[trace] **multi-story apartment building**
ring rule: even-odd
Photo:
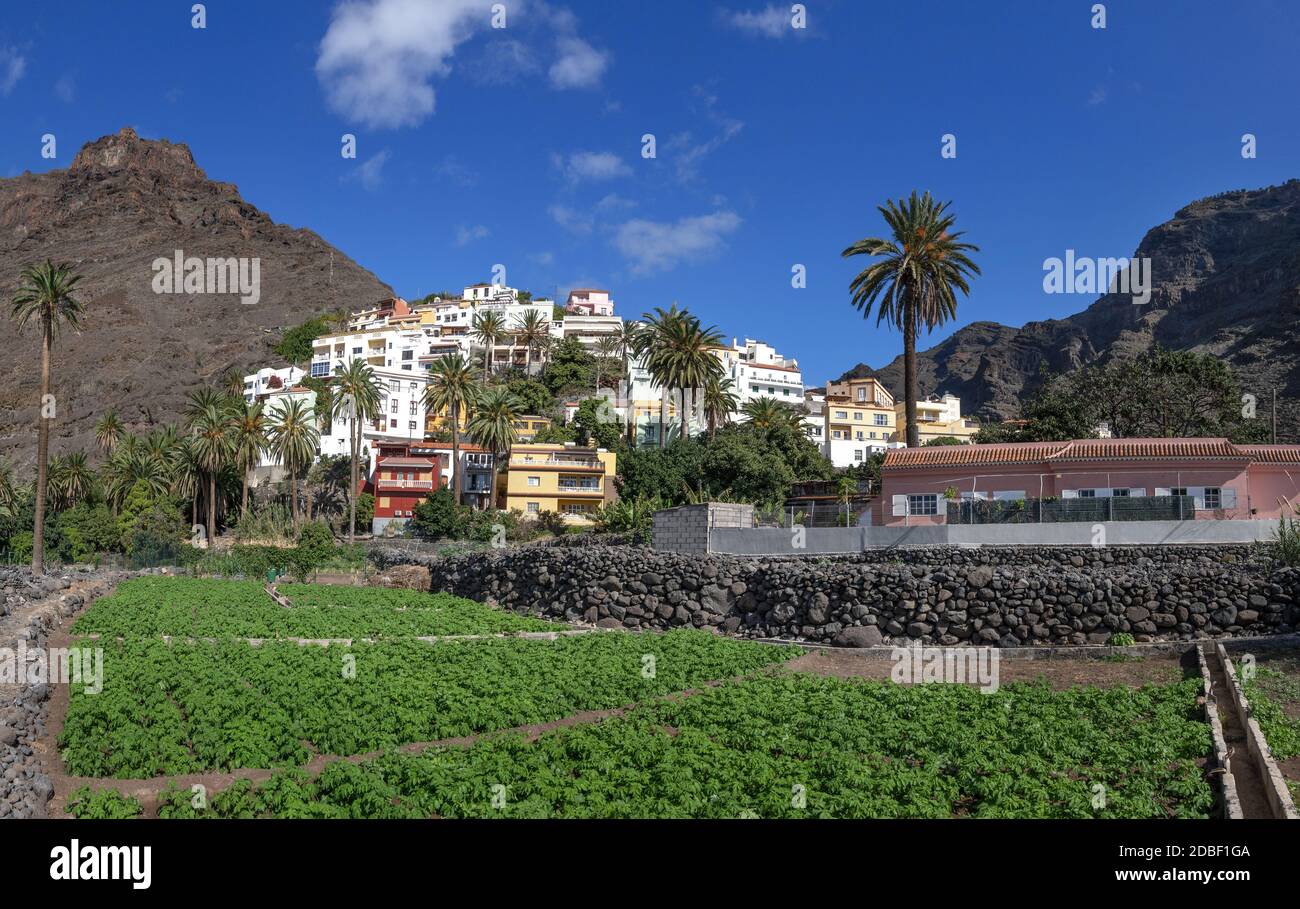
[[[768,397],[793,406],[804,404],[804,390],[801,373],[796,360],[784,357],[765,342],[746,338],[741,345],[733,338],[731,345],[714,348],[713,352],[722,363],[727,377],[731,379],[741,408],[747,403],[759,398]],[[738,409],[732,419],[740,419],[741,415]]]
[[[498,502],[499,507],[518,510],[533,518],[545,510],[561,514],[568,523],[587,524],[596,510],[617,498],[613,483],[617,455],[604,449],[578,446],[572,443],[560,444],[516,444],[511,450],[505,487]]]
[[[362,421],[361,444],[371,455],[370,469],[381,445],[411,445],[424,441],[427,419],[423,400],[428,381],[427,373],[375,368],[375,378],[380,390],[380,412],[372,419]],[[343,417],[331,421],[321,435],[320,449],[322,456],[350,455],[350,418]]]
[[[875,378],[862,378],[827,384],[824,405],[824,453],[836,467],[849,467],[863,462],[870,454],[886,450],[896,430],[895,402],[891,393]]]
[[[824,388],[805,389],[804,400],[805,414],[801,420],[804,432],[811,441],[824,450],[826,433],[825,414],[825,407],[826,397]]]
[[[977,421],[961,417],[961,399],[948,393],[940,397],[932,395],[917,403],[917,423],[920,443],[923,444],[934,439],[949,437],[971,444],[980,425]],[[904,400],[895,403],[896,431],[891,441],[905,445],[907,434],[906,409]]]
[[[551,419],[537,415],[522,415],[511,424],[515,432],[515,438],[517,442],[531,442],[537,434],[551,426]]]

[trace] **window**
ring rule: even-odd
[[[859,430],[856,433],[855,439],[860,441],[864,440],[864,436],[863,432]]]
[[[402,353],[402,360],[409,360],[413,359],[413,351],[409,350],[404,350]]]
[[[937,494],[908,495],[908,514],[915,516],[937,515]]]
[[[409,415],[415,415],[417,412],[417,401],[412,400],[409,405]]]
[[[391,414],[397,414],[399,410],[399,403],[397,399],[393,399],[391,402]]]
[[[864,460],[864,454],[862,449],[855,449],[854,454],[854,460],[860,462]]]
[[[1096,489],[1081,489],[1077,491],[1077,497],[1082,498],[1096,498]]]
[[[888,424],[887,415],[880,413],[874,414],[874,424],[878,426],[884,426]]]
[[[527,485],[531,487],[538,487],[540,484],[540,478],[535,476],[529,476],[527,479]]]
[[[857,400],[860,402],[866,402],[866,389],[861,387],[857,389]]]
[[[1174,487],[1168,493],[1173,496],[1186,496],[1189,494],[1187,488],[1183,487]]]
[[[1129,497],[1130,493],[1130,490],[1126,488],[1112,488],[1111,493],[1112,497]]]
[[[836,419],[845,420],[847,419],[847,411],[835,411],[834,415]]]
[[[1220,488],[1208,487],[1204,491],[1204,508],[1213,510],[1222,508],[1222,492]]]
[[[353,355],[358,355],[362,353],[362,348],[359,346],[352,348]]]
[[[412,420],[408,422],[409,431],[414,432],[417,430],[417,421]]]
[[[400,392],[400,381],[396,380],[391,380],[389,384],[390,384],[390,393],[396,394]]]
[[[861,412],[854,412],[853,418],[858,421],[862,421],[863,416]]]
[[[539,510],[539,503],[535,502],[528,502],[526,507],[528,513],[536,514]]]

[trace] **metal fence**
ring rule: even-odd
[[[947,501],[947,523],[952,524],[984,524],[1191,520],[1197,517],[1196,499],[1191,496],[1135,496],[1059,499],[983,500]],[[1237,509],[1199,509],[1203,513],[1209,510],[1219,519],[1247,518],[1249,514],[1249,507]]]

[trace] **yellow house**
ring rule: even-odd
[[[950,437],[971,444],[980,427],[977,421],[961,417],[960,398],[946,393],[943,397],[931,396],[925,400],[917,402],[917,421],[920,444],[938,438]],[[906,442],[907,426],[904,402],[898,402],[895,407],[897,428],[893,441]]]
[[[528,443],[541,431],[551,426],[551,419],[536,415],[523,415],[513,422],[512,426],[515,432],[515,437],[519,442]]]
[[[830,442],[848,442],[865,443],[868,448],[873,443],[883,449],[886,443],[896,432],[895,402],[888,390],[874,378],[862,378],[827,384],[824,408],[825,422],[825,441]]]
[[[613,482],[616,466],[616,454],[603,449],[570,444],[520,443],[513,446],[508,464],[504,508],[520,511],[533,518],[545,510],[561,514],[569,524],[589,525],[593,513],[607,502],[617,500]]]

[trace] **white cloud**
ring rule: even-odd
[[[597,211],[604,212],[609,212],[622,210],[636,207],[636,202],[613,193],[610,193],[603,197],[597,202],[595,207]]]
[[[568,206],[557,204],[550,207],[548,212],[556,223],[565,229],[576,234],[587,234],[591,232],[593,227],[593,220],[591,216]]]
[[[611,152],[578,151],[570,154],[566,157],[557,154],[552,156],[552,163],[563,172],[570,181],[575,183],[585,181],[604,181],[631,174],[631,168],[617,155]]]
[[[456,246],[467,246],[475,241],[484,239],[491,232],[481,224],[476,224],[472,227],[466,227],[463,225],[456,229]]]
[[[714,254],[723,248],[723,237],[734,232],[741,223],[741,218],[732,211],[718,211],[707,215],[683,218],[673,222],[659,222],[642,219],[629,220],[618,228],[612,242],[616,249],[632,261],[632,273],[641,274],[671,269],[682,261],[697,261]]]
[[[599,83],[610,62],[610,52],[598,50],[584,40],[575,36],[562,36],[557,41],[557,58],[548,71],[552,86],[559,89],[596,87]]]
[[[446,156],[435,169],[435,173],[438,177],[461,187],[467,188],[475,186],[479,179],[478,173],[462,162],[452,153]]]
[[[1108,88],[1104,85],[1099,85],[1092,90],[1087,101],[1088,106],[1097,106],[1105,102],[1108,96]]]
[[[719,15],[723,24],[748,34],[771,38],[780,38],[796,32],[792,25],[792,15],[789,7],[768,6],[758,11],[720,11]]]
[[[418,124],[433,114],[437,105],[433,79],[449,75],[458,48],[481,32],[490,32],[493,0],[343,0],[335,5],[327,32],[321,41],[315,69],[332,109],[340,115],[372,128],[393,128]],[[577,20],[566,8],[549,6],[544,0],[513,0],[508,9],[510,28],[541,30],[556,36],[556,56],[548,71],[550,84],[557,89],[586,88],[599,84],[611,57],[576,34]],[[542,66],[533,50],[517,38],[498,37],[489,42],[469,75],[483,83],[508,83],[540,72]]]
[[[696,141],[693,134],[689,131],[672,136],[665,145],[679,180],[685,183],[698,177],[699,168],[705,158],[735,137],[743,129],[744,123],[720,113],[717,108],[717,97],[698,85],[692,88],[692,95],[702,103],[704,117],[712,123],[717,131],[712,137],[700,142]]]
[[[342,179],[359,181],[367,191],[374,191],[383,183],[383,170],[390,157],[389,149],[383,149],[359,165],[354,172],[347,175]]]
[[[70,104],[74,102],[75,98],[75,77],[72,73],[68,73],[57,80],[54,86],[55,95],[64,102]]]
[[[440,0],[435,4],[422,0],[361,0],[341,3],[334,8],[330,25],[320,45],[315,71],[326,90],[331,107],[338,113],[369,127],[388,128],[418,124],[434,112],[436,98],[431,79],[448,73],[456,48],[479,29],[489,26],[492,0]]]
[[[0,47],[0,94],[8,95],[22,77],[26,68],[26,58],[19,54],[16,48],[10,47]]]
[[[549,250],[529,255],[530,260],[542,266],[548,266],[554,263],[554,255]]]

